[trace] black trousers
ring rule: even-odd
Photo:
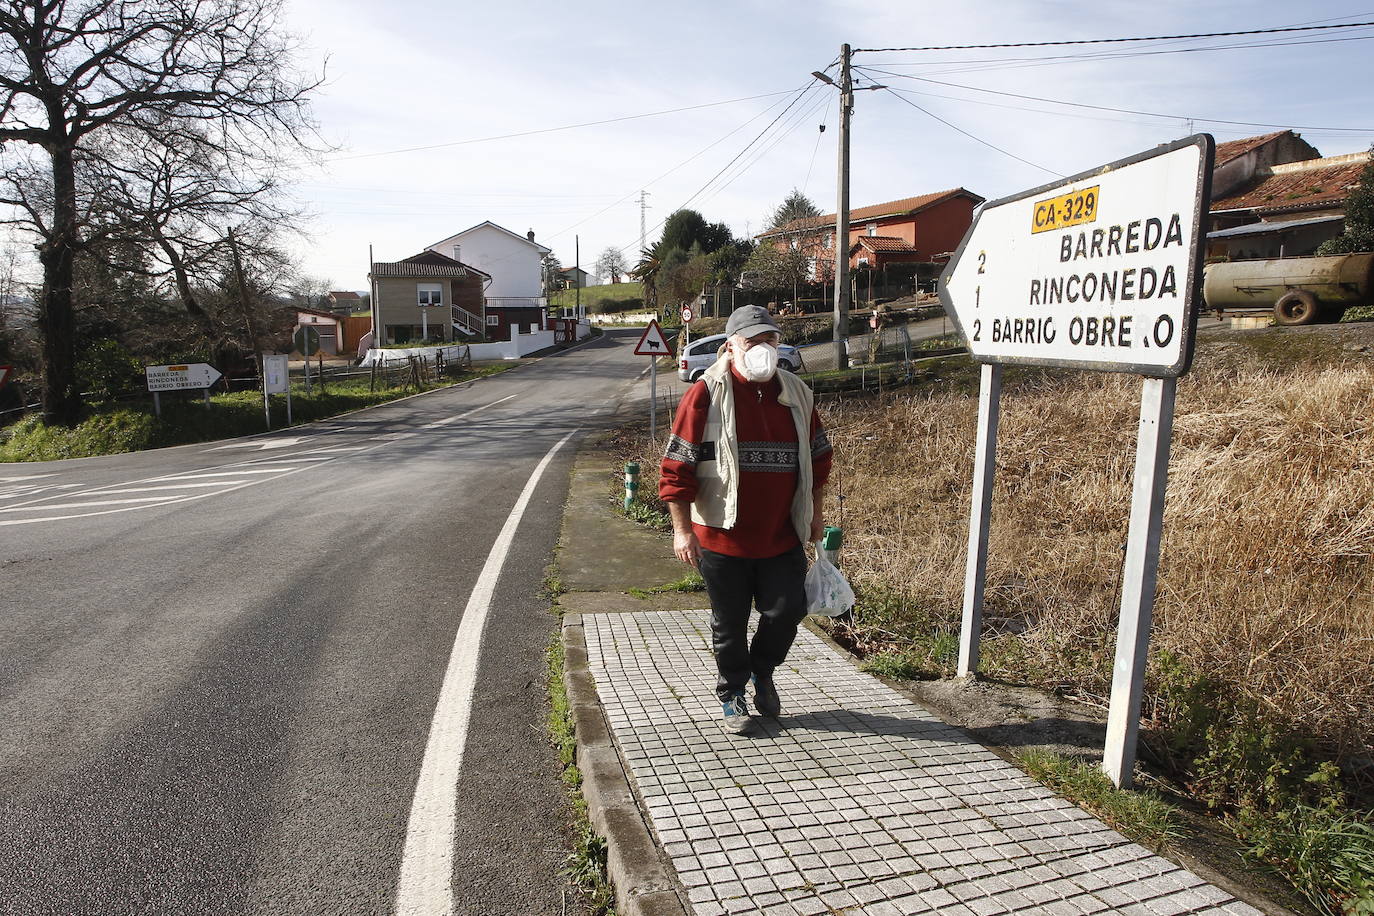
[[[776,557],[761,559],[740,558],[701,549],[699,570],[705,582],[712,607],[713,648],[718,670],[716,694],[723,701],[731,694],[744,689],[753,673],[768,675],[785,660],[795,637],[799,623],[806,615],[805,580],[807,561],[802,544]],[[747,630],[751,606],[757,607],[760,619],[753,641],[749,643]]]

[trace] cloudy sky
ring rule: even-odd
[[[648,239],[671,211],[687,205],[742,235],[760,232],[766,215],[796,186],[829,212],[835,209],[838,93],[809,76],[836,63],[841,43],[873,49],[1171,35],[1374,21],[1374,6],[1339,2],[1077,2],[1073,0],[975,0],[955,4],[889,0],[752,0],[675,3],[398,0],[288,0],[289,22],[303,42],[302,65],[328,66],[315,111],[334,153],[302,175],[296,193],[315,215],[299,252],[305,272],[340,289],[365,290],[369,244],[379,260],[397,260],[485,219],[535,236],[570,266],[576,237],[586,268],[610,245],[634,259],[639,247],[641,190],[648,192]],[[857,84],[890,87],[857,93],[853,133],[851,202],[854,207],[960,186],[994,199],[1203,130],[1223,141],[1293,126],[1325,155],[1363,151],[1374,141],[1374,82],[1368,78],[1374,28],[1361,29],[1084,46],[935,51],[861,50],[854,54]]]

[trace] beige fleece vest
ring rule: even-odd
[[[714,460],[699,460],[696,467],[698,491],[691,508],[692,521],[710,527],[730,530],[735,525],[738,501],[739,455],[729,356],[724,354],[702,376],[710,395],[710,404],[702,443],[715,442]],[[813,406],[813,394],[809,387],[795,375],[779,368],[776,375],[782,385],[778,402],[790,408],[797,432],[798,479],[791,509],[791,519],[800,540],[804,543],[809,540],[813,508],[813,477],[810,422]]]

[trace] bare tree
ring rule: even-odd
[[[147,212],[133,216],[124,207],[130,196],[131,151],[156,157],[166,151],[221,169],[226,177],[243,180],[246,189],[262,182],[261,170],[279,161],[281,149],[307,149],[315,138],[307,98],[320,79],[295,73],[292,40],[279,31],[280,0],[0,0],[0,142],[6,145],[1,200],[16,212],[8,221],[35,233],[43,277],[38,307],[43,346],[43,399],[45,421],[74,423],[81,407],[74,374],[73,262],[82,248],[137,225],[148,231]]]
[[[598,275],[609,278],[611,283],[619,283],[622,275],[628,272],[629,266],[624,254],[620,249],[610,246],[603,250],[595,264],[595,270]]]

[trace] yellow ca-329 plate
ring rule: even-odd
[[[1035,203],[1032,214],[1032,234],[1054,230],[1095,221],[1099,195],[1100,186],[1094,186],[1089,188],[1076,190],[1039,201]]]

